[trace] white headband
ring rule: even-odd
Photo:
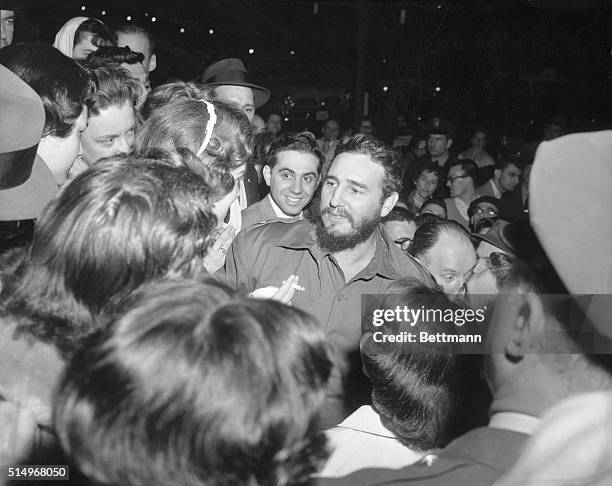
[[[213,130],[217,120],[217,118],[213,104],[205,100],[199,100],[206,104],[209,117],[206,127],[205,132],[205,137],[203,142],[197,154],[198,157],[204,152],[208,145],[212,135]]]

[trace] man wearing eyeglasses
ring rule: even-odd
[[[453,163],[449,168],[447,182],[447,186],[450,193],[450,198],[445,199],[447,210],[447,219],[453,220],[460,224],[466,229],[469,227],[470,217],[468,213],[468,209],[472,201],[478,197],[475,185],[475,180],[478,170],[476,163],[468,159],[464,159]]]
[[[468,209],[468,215],[470,219],[469,229],[473,233],[480,234],[487,231],[499,217],[500,205],[500,200],[492,196],[482,196],[473,200]]]

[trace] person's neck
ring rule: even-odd
[[[416,206],[420,208],[422,206],[426,199],[419,195],[417,191],[416,190],[414,191],[413,200]]]
[[[567,388],[557,374],[539,361],[527,357],[516,369],[510,378],[499,384],[493,392],[493,401],[490,409],[491,415],[500,412],[513,412],[526,414],[539,417],[549,408],[568,396]]]
[[[373,257],[376,251],[376,230],[367,240],[349,249],[332,253],[338,263],[344,274],[345,282],[348,282],[369,264]]]
[[[441,166],[445,164],[449,157],[449,152],[447,151],[437,156],[431,156],[432,161],[436,162],[437,163]]]
[[[474,187],[471,187],[463,194],[458,197],[467,205],[469,205],[477,196],[476,191]]]

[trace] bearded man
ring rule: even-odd
[[[228,251],[224,273],[231,284],[257,294],[258,289],[276,287],[285,300],[315,316],[327,333],[336,366],[327,393],[328,400],[323,410],[323,424],[336,425],[351,412],[344,407],[345,389],[343,378],[349,370],[348,356],[359,351],[361,332],[361,295],[382,294],[392,282],[401,277],[412,276],[427,284],[434,284],[429,275],[418,263],[399,249],[384,233],[381,221],[394,207],[401,189],[400,170],[397,153],[372,136],[360,134],[342,140],[338,145],[336,154],[322,184],[318,209],[312,220],[289,222],[278,221],[258,226],[239,234]]]

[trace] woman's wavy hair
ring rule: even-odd
[[[1,293],[4,311],[18,318],[20,331],[55,345],[65,354],[69,354],[81,340],[96,328],[96,320],[142,284],[158,277],[189,277],[203,272],[203,260],[209,244],[209,234],[216,225],[216,218],[211,212],[210,191],[205,181],[186,168],[178,168],[166,162],[126,156],[100,162],[73,180],[46,208],[37,223],[32,244],[24,259],[17,267],[14,278],[8,279]]]
[[[218,172],[227,172],[245,165],[252,157],[252,128],[245,114],[234,103],[214,98],[200,98],[182,97],[160,105],[151,111],[139,130],[135,142],[135,153],[145,153],[153,149],[162,149],[175,152],[179,149],[187,149],[198,156],[200,160],[212,170]],[[205,138],[210,116],[204,100],[213,105],[217,119],[209,143],[203,152],[199,153]],[[155,96],[155,90],[151,95]]]
[[[144,96],[144,89],[138,81],[129,75],[125,69],[116,67],[114,68],[105,68],[101,67],[89,70],[97,81],[98,88],[95,92],[93,99],[93,103],[89,105],[89,117],[99,115],[100,111],[113,106],[121,107],[126,103],[134,108],[136,114],[136,107],[139,106],[141,97]]]
[[[66,370],[54,402],[54,426],[63,450],[80,471],[97,485],[132,485],[283,486],[307,484],[310,476],[326,457],[325,437],[318,424],[318,412],[332,367],[325,337],[314,318],[300,310],[272,301],[245,298],[210,278],[202,283],[190,280],[155,282],[137,291],[117,309],[108,326],[92,337],[88,344],[74,355]]]

